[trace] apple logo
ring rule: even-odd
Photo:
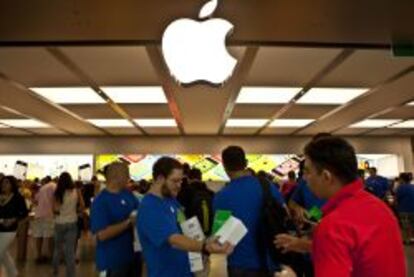
[[[166,29],[163,35],[162,42],[162,50],[164,58],[171,75],[183,86],[198,83],[206,83],[212,85],[220,85],[230,78],[234,70],[237,63],[236,59],[228,53],[226,46],[226,37],[232,31],[234,26],[229,22],[220,18],[210,18],[218,6],[218,0],[212,0],[203,6],[200,12],[198,21],[192,19],[184,18],[173,21]]]

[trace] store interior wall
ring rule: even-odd
[[[276,137],[278,136],[258,137],[235,136],[233,137],[204,136],[190,137],[167,136],[165,137],[73,137],[69,138],[59,137],[41,138],[43,137],[12,138],[6,137],[0,139],[0,154],[98,154],[140,153],[151,154],[178,154],[219,153],[226,147],[230,145],[239,145],[243,147],[247,153],[262,154],[279,154],[302,153],[304,147],[311,137]],[[372,154],[395,154],[402,158],[402,164],[399,169],[401,171],[412,171],[414,168],[413,158],[414,154],[412,141],[410,137],[346,137],[355,148],[357,153]]]

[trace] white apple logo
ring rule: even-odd
[[[162,50],[164,58],[172,76],[181,84],[186,85],[198,82],[206,82],[215,85],[220,85],[230,78],[238,61],[230,55],[227,51],[225,43],[227,34],[233,30],[233,25],[229,22],[223,19],[218,18],[210,19],[210,17],[217,7],[217,0],[213,0],[204,5],[199,15],[200,21],[185,18],[174,21],[165,30],[162,41]]]

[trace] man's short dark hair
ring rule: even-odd
[[[161,157],[153,166],[153,176],[154,182],[159,176],[166,178],[171,174],[174,169],[183,169],[183,165],[177,160],[173,158],[169,157]]]
[[[249,167],[250,168],[245,169],[249,172],[250,172],[251,176],[256,176],[257,174],[255,170]]]
[[[343,183],[347,184],[353,182],[358,176],[358,164],[354,148],[345,140],[338,137],[332,136],[311,141],[305,148],[305,154],[320,172],[324,169],[328,170],[338,178]]]
[[[358,175],[361,179],[365,179],[365,170],[363,169],[358,169]]]
[[[227,171],[239,171],[243,170],[247,167],[247,163],[246,156],[244,151],[241,147],[237,146],[230,146],[228,147],[222,151],[222,156],[223,164],[224,166]]]
[[[369,171],[374,171],[372,172],[377,173],[377,168],[375,167],[371,167],[370,166]]]
[[[184,163],[183,165],[182,163],[183,174],[186,176],[188,176],[190,172],[191,168],[189,164],[188,163]]]
[[[202,174],[201,170],[200,170],[197,168],[193,168],[189,171],[188,178],[191,180],[197,180],[201,181],[202,179]]]
[[[288,174],[288,178],[291,179],[296,179],[296,175],[295,171],[289,171]]]
[[[331,137],[332,137],[332,134],[331,134],[327,132],[321,132],[319,133],[318,133],[312,137],[312,139],[313,141],[324,138]]]
[[[412,174],[411,174],[407,172],[402,172],[404,173],[400,173],[399,178],[400,180],[406,184],[409,183],[407,184],[411,183],[413,175],[412,177]]]

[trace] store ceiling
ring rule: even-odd
[[[0,119],[35,119],[48,124],[51,128],[33,128],[23,126],[18,128],[0,128],[0,134],[9,135],[33,134],[46,135],[168,135],[175,134],[196,135],[241,134],[246,135],[261,134],[295,135],[310,134],[325,131],[354,135],[367,134],[412,134],[412,128],[348,128],[353,124],[368,118],[408,120],[414,119],[414,106],[405,105],[414,100],[414,60],[410,58],[394,58],[388,50],[357,50],[350,52],[340,63],[335,63],[338,57],[348,50],[334,49],[263,47],[258,48],[248,70],[242,79],[237,73],[220,89],[200,85],[188,88],[179,87],[157,63],[151,61],[148,49],[144,47],[63,47],[50,49],[38,47],[12,48],[0,48],[0,71],[2,75],[0,82]],[[109,104],[105,102],[97,104],[57,104],[37,94],[29,88],[38,87],[95,87],[101,88],[107,86],[162,87],[169,90],[169,103],[152,103],[148,104],[126,103]],[[366,88],[367,92],[345,104],[302,104],[299,97],[297,103],[237,104],[234,100],[243,88],[260,88],[291,87],[298,88],[296,94],[306,86],[329,88]],[[178,127],[101,127],[90,124],[87,119],[175,119]],[[226,119],[264,119],[268,121],[279,119],[312,119],[313,123],[300,127],[226,127]],[[56,51],[68,59],[76,70],[55,56]],[[238,48],[242,60],[250,48]],[[327,67],[332,67],[315,81],[315,77]],[[175,105],[179,112],[174,116],[171,110]],[[230,116],[224,117],[225,109],[230,110]],[[104,99],[92,90],[98,100]]]
[[[391,49],[393,37],[414,38],[412,16],[407,13],[412,1],[306,1],[223,1],[217,14],[235,23],[235,31],[229,40],[229,51],[240,60],[234,75],[223,87],[215,88],[200,85],[187,88],[181,87],[174,82],[164,64],[159,46],[162,30],[174,18],[195,15],[205,1],[127,1],[115,5],[113,1],[72,1],[52,3],[40,0],[30,9],[20,9],[22,4],[33,5],[24,1],[0,2],[0,135],[10,136],[37,135],[53,136],[174,135],[312,135],[322,131],[345,135],[414,135],[414,128],[409,128],[414,117],[414,106],[407,105],[414,100],[414,57],[393,57]],[[87,88],[100,103],[66,104],[40,96],[34,89],[41,87]],[[168,103],[126,103],[129,97],[119,102],[103,89],[108,86],[141,88],[143,95],[148,87],[161,89]],[[292,96],[282,103],[240,104],[237,100],[242,90],[262,88],[274,89],[280,87],[297,88]],[[311,97],[316,88],[365,88],[364,93],[343,103],[317,104],[324,99]],[[391,124],[360,129],[351,126],[366,119],[397,120]],[[90,119],[111,120],[122,120],[122,127],[91,124]],[[175,126],[158,126],[164,121],[152,121],[153,128],[139,120],[156,120],[175,119]],[[235,120],[250,120],[256,127],[230,127]],[[32,119],[42,122],[46,127],[28,122],[3,121],[13,119]],[[283,121],[287,120],[308,120],[306,125]],[[403,122],[405,128],[392,128]],[[313,100],[314,104],[304,103],[307,98]]]

